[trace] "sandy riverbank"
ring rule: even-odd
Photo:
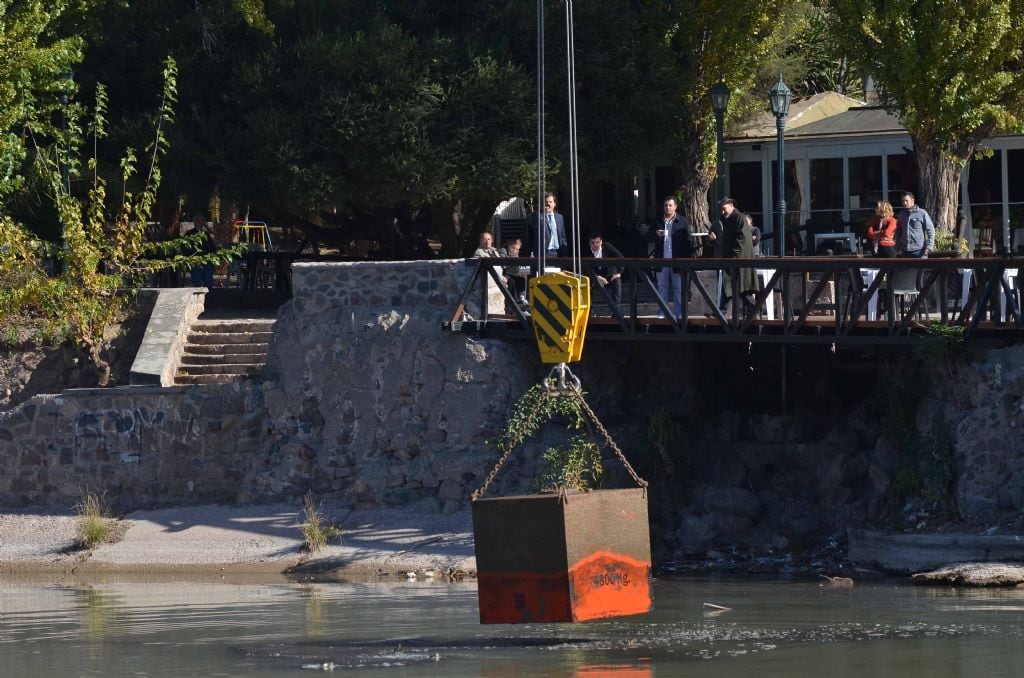
[[[74,515],[33,510],[0,512],[0,573],[25,575],[114,573],[166,575],[229,573],[247,573],[370,577],[401,576],[414,572],[418,576],[446,577],[453,573],[475,574],[471,519],[469,511],[450,515],[426,515],[395,510],[353,511],[323,505],[322,513],[343,531],[323,549],[313,554],[303,552],[298,513],[294,505],[277,504],[245,506],[210,505],[133,512],[122,519],[124,534],[119,542],[101,545],[89,552],[73,549],[77,522]]]

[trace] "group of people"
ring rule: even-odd
[[[695,232],[687,218],[679,212],[676,198],[670,195],[663,200],[663,213],[648,236],[653,246],[649,256],[660,259],[689,258],[701,255],[729,258],[753,258],[760,248],[760,231],[752,223],[750,216],[740,213],[733,198],[725,198],[719,202],[720,217],[706,234]],[[557,202],[552,192],[544,195],[544,211],[533,218],[529,251],[530,257],[542,252],[551,257],[567,256],[570,252],[563,215],[556,210]],[[613,245],[605,241],[601,233],[593,233],[581,256],[603,260],[590,266],[590,275],[593,283],[604,288],[612,302],[618,304],[621,298],[622,267],[608,260],[621,259],[624,255]],[[676,315],[683,315],[682,284],[680,271],[661,266],[656,272],[658,292],[662,299],[674,306]],[[474,253],[475,257],[518,257],[523,242],[517,238],[506,241],[500,249],[495,247],[492,233],[486,232],[480,235],[480,245]],[[503,280],[520,304],[526,304],[525,290],[529,267],[505,267],[502,273]],[[756,271],[745,268],[740,270],[740,293],[757,291]],[[724,276],[722,306],[732,297],[732,276]]]
[[[928,213],[916,203],[914,193],[907,191],[902,194],[902,209],[898,218],[894,216],[893,206],[887,201],[879,201],[876,205],[875,216],[868,226],[866,235],[871,242],[875,256],[883,258],[892,258],[898,255],[909,258],[926,258],[930,252],[934,250],[935,236],[934,225]]]

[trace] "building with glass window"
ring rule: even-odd
[[[787,124],[785,147],[785,187],[788,248],[809,252],[815,249],[805,230],[799,243],[789,238],[801,225],[810,225],[809,232],[852,232],[861,235],[877,201],[887,198],[898,210],[902,191],[908,190],[920,195],[917,170],[911,139],[897,118],[878,106],[871,106],[835,93],[823,93],[794,103]],[[971,160],[961,185],[960,203],[969,242],[979,252],[991,252],[994,244],[1002,241],[1003,228],[1009,228],[1013,250],[1024,249],[1024,136],[1012,135],[993,138],[984,143],[985,157]],[[774,232],[774,185],[776,173],[776,136],[774,119],[767,115],[736,134],[726,136],[726,190],[766,233]]]

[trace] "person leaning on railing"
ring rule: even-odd
[[[504,271],[506,281],[510,291],[520,305],[526,305],[527,301],[525,294],[529,272],[529,266],[506,266]],[[498,250],[499,256],[515,258],[520,256],[522,241],[517,238],[505,241],[504,246]]]
[[[883,258],[892,258],[896,256],[896,244],[895,239],[898,223],[894,216],[893,206],[887,201],[879,201],[876,205],[875,215],[868,226],[866,233],[872,244],[872,248],[876,257]]]

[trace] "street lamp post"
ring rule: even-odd
[[[716,121],[717,142],[716,155],[715,203],[724,197],[725,193],[724,184],[724,166],[725,162],[724,151],[724,115],[727,108],[731,92],[723,81],[719,81],[710,89],[710,95],[712,106]]]
[[[777,205],[777,223],[775,239],[779,249],[779,258],[785,257],[785,220],[786,212],[785,189],[784,141],[785,121],[792,98],[792,93],[783,80],[780,68],[778,81],[769,93],[769,97],[772,113],[776,116],[777,138],[777,160],[778,164],[776,185]]]

